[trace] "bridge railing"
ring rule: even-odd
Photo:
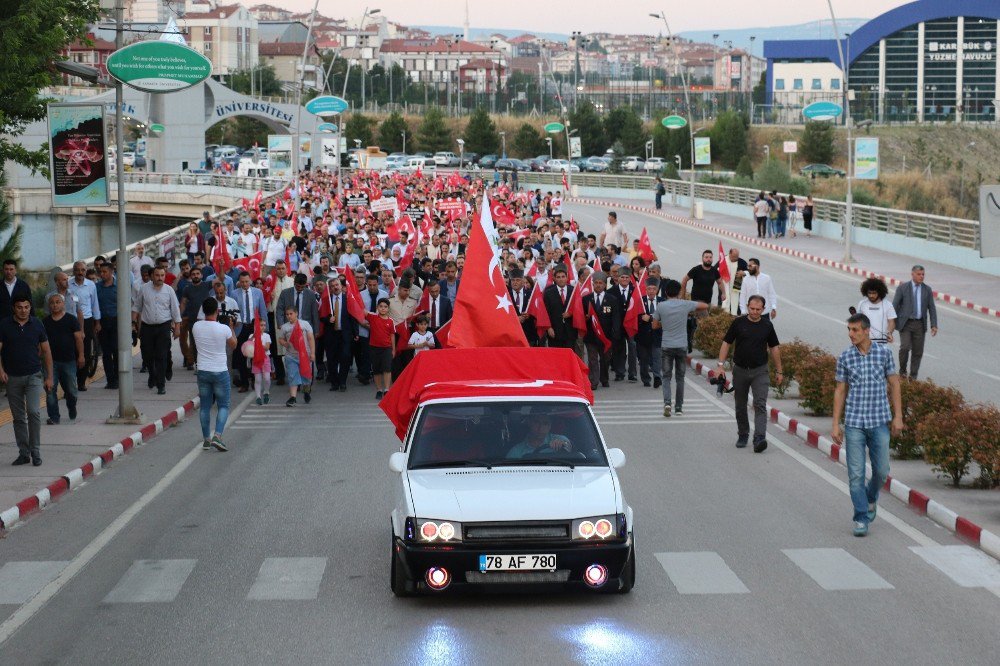
[[[125,184],[177,185],[187,185],[210,186],[253,191],[260,190],[266,194],[275,192],[284,187],[286,183],[283,179],[227,175],[207,173],[156,173],[141,171],[132,171],[124,174]],[[117,174],[111,174],[110,181],[117,184]]]

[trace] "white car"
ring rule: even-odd
[[[394,503],[391,515],[390,587],[395,595],[430,594],[463,588],[574,587],[599,592],[629,593],[636,579],[632,508],[625,502],[616,470],[624,464],[625,454],[618,448],[608,449],[592,412],[587,384],[542,380],[448,381],[448,368],[457,367],[451,353],[471,350],[441,350],[416,356],[415,362],[428,357],[442,365],[441,381],[429,381],[421,387],[394,386],[381,406],[395,397],[401,404],[416,395],[409,409],[394,419],[398,432],[408,424],[401,451],[391,454],[389,466],[395,478]],[[508,367],[552,368],[539,358],[565,350],[531,349],[496,352],[523,355],[519,364]],[[463,358],[457,360],[475,366],[475,359]],[[480,367],[501,367],[483,361]]]
[[[580,171],[579,167],[570,163],[568,160],[562,159],[551,159],[546,162],[546,171],[551,172],[564,172],[568,171],[572,173],[576,173]]]
[[[434,160],[430,158],[418,157],[409,157],[398,169],[400,172],[413,174],[420,170],[422,175],[435,175],[437,166]]]
[[[627,171],[638,171],[644,169],[645,162],[640,156],[628,156],[623,159],[621,165],[622,170]]]
[[[441,151],[434,154],[433,159],[436,165],[440,167],[446,167],[459,166],[460,162],[460,158],[452,152],[448,151]]]
[[[655,157],[651,157],[645,161],[644,169],[648,172],[660,173],[665,167],[665,162],[663,158]]]

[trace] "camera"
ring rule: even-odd
[[[227,326],[232,326],[237,320],[237,311],[229,310],[220,304],[220,306],[217,312],[217,320],[218,322]]]
[[[724,374],[720,374],[709,378],[709,383],[714,386],[716,386],[717,394],[720,398],[725,393],[730,393],[734,391],[734,386],[726,387],[726,377]]]

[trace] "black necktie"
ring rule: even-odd
[[[296,292],[295,303],[296,311],[299,316],[301,316],[301,292]]]
[[[373,313],[376,311],[377,301],[377,294],[374,295],[369,292],[369,301],[370,299],[369,312]]]
[[[431,325],[437,328],[437,300],[435,297],[432,301],[430,311]]]
[[[249,291],[248,289],[244,291],[244,297],[245,305],[244,316],[243,320],[245,324],[250,322],[250,306]]]

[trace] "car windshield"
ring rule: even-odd
[[[569,466],[607,466],[608,462],[594,420],[586,405],[580,402],[503,402],[432,404],[422,409],[410,442],[409,469],[422,469],[467,466],[510,466],[530,464]]]

